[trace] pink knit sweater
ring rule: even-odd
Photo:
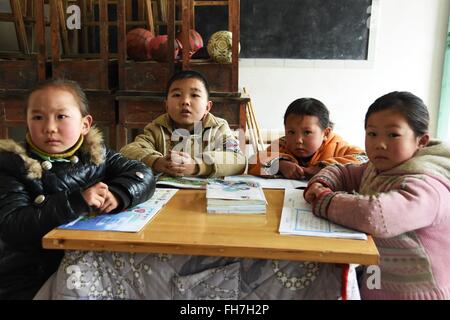
[[[371,275],[366,273],[362,283],[361,294],[363,299],[450,299],[450,147],[434,140],[429,146],[418,151],[413,158],[395,168],[379,174],[370,162],[362,165],[335,165],[322,170],[308,183],[320,182],[334,191],[316,200],[314,207],[314,213],[339,224],[372,234],[380,254],[381,289],[369,289],[366,278]]]

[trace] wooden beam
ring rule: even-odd
[[[200,1],[194,1],[194,6],[227,6],[229,5],[229,1],[204,1],[198,0]]]
[[[107,90],[109,85],[108,84],[108,73],[109,51],[109,44],[108,21],[108,0],[99,0],[99,9],[100,31],[100,58],[102,62],[102,69],[105,71],[100,74],[100,81],[102,90]]]
[[[153,14],[152,4],[151,0],[145,0],[146,8],[146,14],[148,26],[149,29],[155,37],[154,21]]]
[[[63,50],[65,54],[69,54],[71,52],[69,44],[68,35],[66,25],[66,17],[65,13],[64,6],[65,1],[63,1],[59,0],[58,2],[57,0],[56,6],[58,14],[60,32]]]
[[[15,26],[17,38],[20,50],[24,53],[27,54],[31,54],[27,39],[25,27],[23,19],[23,16],[20,3],[19,0],[10,0],[10,4],[12,12],[14,19]]]
[[[44,5],[44,0],[31,0],[34,1],[34,16],[36,20],[36,23],[34,27],[35,31],[36,41],[38,49],[37,61],[38,65],[38,77],[39,81],[46,80],[46,60],[47,56],[45,36],[45,28]]]

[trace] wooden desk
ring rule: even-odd
[[[205,191],[189,190],[180,190],[157,216],[138,233],[123,233],[111,232],[62,230],[54,229],[43,238],[43,247],[50,249],[67,249],[105,251],[162,253],[189,255],[200,255],[308,261],[331,263],[355,263],[367,265],[378,264],[379,260],[379,255],[371,236],[368,241],[296,236],[281,236],[278,232],[280,218],[284,195],[284,190],[265,190],[269,206],[266,216],[218,215],[206,214]]]

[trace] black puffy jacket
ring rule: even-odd
[[[81,193],[85,189],[99,182],[107,184],[111,192],[119,199],[120,207],[116,211],[139,204],[152,196],[155,188],[155,181],[151,170],[144,164],[138,161],[128,159],[118,153],[104,148],[101,135],[94,127],[86,137],[81,148],[76,152],[79,163],[55,162],[50,170],[44,170],[41,159],[36,156],[25,147],[10,140],[0,140],[0,299],[27,299],[32,297],[53,272],[55,272],[61,259],[63,252],[43,249],[41,243],[42,237],[53,228],[71,221],[90,210]]]

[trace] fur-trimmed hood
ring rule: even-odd
[[[13,140],[0,140],[0,152],[10,152],[16,154],[22,158],[27,172],[27,177],[30,179],[40,179],[42,176],[42,167],[40,161],[32,158],[28,155],[24,146]],[[90,155],[90,160],[93,164],[98,165],[102,164],[105,160],[105,150],[103,142],[104,142],[102,134],[98,128],[92,127],[88,134],[84,138],[83,144],[80,149],[83,153]]]

